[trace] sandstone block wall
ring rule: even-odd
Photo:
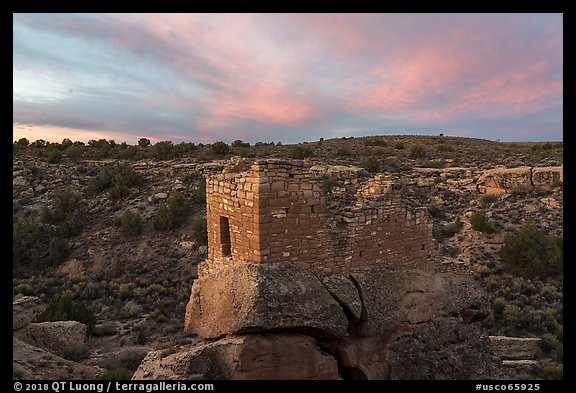
[[[295,261],[306,262],[316,274],[347,274],[364,266],[382,263],[401,263],[413,260],[430,258],[434,254],[430,222],[425,208],[410,209],[403,205],[399,190],[383,176],[372,178],[356,191],[352,202],[335,210],[329,203],[330,191],[326,184],[326,178],[296,162],[273,160],[259,160],[245,172],[220,174],[206,178],[208,237],[208,259],[200,265],[199,274],[203,275],[243,261],[266,262]]]

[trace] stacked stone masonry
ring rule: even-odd
[[[300,162],[289,162],[277,160],[261,160],[255,162],[247,171],[223,173],[206,178],[207,219],[208,227],[208,259],[199,266],[199,275],[209,274],[224,267],[247,261],[262,262],[300,261],[306,263],[317,275],[348,274],[365,266],[383,263],[401,264],[410,261],[428,259],[435,255],[431,233],[431,225],[426,208],[410,209],[403,204],[398,187],[382,175],[365,180],[355,191],[352,202],[334,209],[338,186],[332,190],[325,174],[306,167]]]

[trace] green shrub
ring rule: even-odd
[[[160,207],[155,217],[154,224],[154,228],[158,230],[167,230],[176,228],[184,222],[188,215],[190,206],[189,201],[179,192],[174,192],[170,197],[165,205]]]
[[[489,220],[486,215],[485,211],[479,211],[472,214],[470,221],[471,225],[474,230],[489,234],[493,233],[494,229],[493,225]]]
[[[48,162],[52,164],[56,164],[60,162],[62,157],[62,155],[60,151],[55,149],[51,149],[46,152],[46,154]]]
[[[299,159],[303,159],[309,157],[313,155],[313,150],[308,147],[297,145],[292,149],[291,156],[292,158]]]
[[[128,208],[122,215],[119,220],[120,227],[123,233],[129,235],[136,235],[140,234],[142,229],[141,218],[138,212],[135,212]]]
[[[250,147],[250,143],[246,143],[241,140],[235,140],[232,144],[233,147],[246,147],[244,148]]]
[[[149,146],[150,146],[151,143],[149,139],[147,138],[140,138],[138,142],[138,145],[141,147],[145,148]]]
[[[70,159],[75,160],[79,159],[82,155],[83,151],[82,147],[75,145],[70,145],[70,146],[66,148],[65,153],[66,151],[66,154]]]
[[[229,147],[227,144],[222,141],[217,141],[211,145],[211,151],[217,156],[223,157],[226,156],[229,152]]]
[[[426,154],[426,152],[423,146],[419,145],[412,147],[412,149],[410,155],[411,158],[424,158]]]
[[[106,158],[110,156],[111,148],[109,145],[105,145],[93,152],[92,157],[93,160],[100,160]]]
[[[191,235],[196,244],[201,245],[206,245],[208,241],[207,224],[206,218],[201,218],[194,221],[191,228]]]
[[[537,228],[532,222],[528,222],[515,234],[506,234],[504,238],[504,243],[501,248],[500,255],[505,263],[514,268],[521,276],[532,279],[538,277],[542,279],[562,273],[563,255],[563,239],[560,237],[550,236],[545,232]]]
[[[503,311],[503,318],[505,322],[509,325],[517,328],[521,326],[522,320],[522,313],[521,309],[517,306],[512,304],[506,304]]]
[[[143,359],[146,355],[148,351],[143,348],[135,348],[131,349],[127,349],[108,355],[104,361],[103,366],[108,370],[112,370],[122,368],[126,369],[131,372],[136,370],[139,366]]]
[[[71,344],[62,351],[62,357],[68,360],[77,362],[81,360],[89,358],[89,352],[88,347],[84,344]]]
[[[23,284],[19,284],[14,287],[14,294],[31,295],[35,294],[34,293],[34,287],[31,285],[27,283],[21,283]]]
[[[122,159],[134,159],[134,158],[138,152],[138,148],[135,146],[127,146],[127,147],[123,149],[118,153],[118,157]]]
[[[93,178],[89,179],[87,187],[87,192],[90,194],[96,194],[100,193],[110,187],[112,183],[112,172],[106,167],[99,175]]]
[[[336,155],[342,157],[351,156],[351,155],[350,151],[345,148],[339,148],[336,153]]]
[[[173,158],[175,155],[175,151],[173,143],[170,141],[158,141],[154,146],[153,153],[156,160],[167,160]]]
[[[67,241],[59,237],[54,237],[50,239],[49,248],[49,255],[50,261],[52,265],[57,265],[61,263],[65,259],[69,252],[69,247]]]
[[[400,150],[405,148],[403,147],[405,147],[403,142],[399,142],[395,143],[395,144],[394,148]]]
[[[554,366],[547,366],[543,368],[539,374],[539,377],[545,380],[563,380],[563,368]]]
[[[24,138],[20,138],[16,143],[17,145],[21,147],[25,147],[29,145],[29,141],[28,139],[23,137]]]
[[[96,318],[92,311],[89,310],[81,304],[73,301],[68,294],[61,295],[57,294],[50,301],[42,313],[40,313],[36,319],[37,322],[46,322],[74,320],[86,324],[88,327],[88,332],[90,333],[94,327]]]
[[[363,162],[363,167],[368,171],[372,173],[378,172],[380,168],[380,165],[377,159],[373,156],[368,156]]]
[[[92,336],[99,337],[109,336],[113,336],[117,334],[117,330],[115,326],[112,324],[108,323],[106,324],[98,325],[93,328],[92,332]]]
[[[144,328],[140,328],[138,331],[138,334],[136,338],[135,343],[139,345],[144,345],[148,341],[148,337],[146,332]]]
[[[169,209],[167,205],[162,205],[158,210],[155,217],[153,225],[156,230],[161,230],[163,231],[171,229],[175,227],[172,214],[171,214]]]
[[[241,147],[240,150],[239,155],[244,158],[251,158],[256,156],[256,153],[253,151],[248,147]]]
[[[56,222],[59,222],[75,214],[78,210],[80,206],[81,202],[81,198],[79,194],[74,192],[70,190],[61,190],[55,192],[54,200],[53,205],[53,217]]]
[[[132,373],[124,368],[118,368],[107,371],[98,377],[99,380],[131,380],[132,377]]]
[[[41,217],[42,221],[58,225],[58,227],[62,235],[66,237],[71,237],[80,233],[82,225],[82,214],[81,203],[82,201],[80,195],[70,190],[57,190],[55,194],[51,210],[44,206],[41,212]]]
[[[46,247],[46,238],[40,226],[31,219],[25,219],[27,220],[13,222],[13,267],[30,267],[33,259],[39,259],[39,254],[42,247]]]
[[[173,215],[182,220],[179,223],[184,220],[188,213],[189,209],[189,202],[182,193],[175,191],[168,200],[168,204],[169,208]]]
[[[559,344],[559,342],[554,334],[546,333],[541,336],[542,340],[540,346],[541,350],[542,348],[543,353],[549,355],[554,349],[555,351]]]
[[[121,199],[128,195],[130,187],[138,186],[142,184],[144,180],[143,176],[135,172],[132,167],[128,162],[118,162],[112,169],[106,168],[96,177],[89,180],[87,188],[88,193],[93,194],[97,194],[109,189],[109,197],[113,199]]]
[[[132,318],[136,317],[140,315],[142,311],[142,308],[137,302],[133,301],[129,301],[122,307],[121,311],[121,315],[127,318]]]

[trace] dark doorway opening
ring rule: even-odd
[[[231,257],[231,240],[230,233],[229,218],[220,216],[220,240],[222,252],[222,255],[226,257]]]

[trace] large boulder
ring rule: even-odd
[[[49,351],[58,354],[62,354],[67,348],[78,347],[83,344],[86,338],[87,328],[85,324],[75,321],[57,321],[53,322],[31,323],[15,335],[21,340],[29,344]]]
[[[190,345],[173,354],[167,354],[163,351],[153,351],[148,354],[134,374],[132,379],[190,379],[194,380],[213,379],[271,379],[275,380],[298,379],[339,379],[337,360],[320,350],[315,340],[310,336],[291,334],[229,336],[214,342]]]
[[[523,167],[509,168],[502,167],[493,169],[486,172],[479,177],[477,181],[477,188],[480,193],[487,194],[493,194],[509,192],[514,188],[519,187],[532,187],[532,168],[527,166],[521,166]]]
[[[433,379],[437,380],[448,379],[494,379],[502,377],[498,368],[499,364],[498,359],[490,350],[490,342],[487,336],[481,334],[479,327],[474,324],[464,324],[461,319],[452,317],[442,317],[420,325],[410,331],[395,333],[388,346],[389,379]]]
[[[38,297],[30,296],[24,296],[13,301],[13,330],[17,330],[22,328],[26,326],[32,322],[36,316],[40,313],[44,306]]]
[[[414,324],[426,322],[438,317],[451,315],[459,317],[463,322],[469,323],[481,320],[488,314],[488,301],[486,295],[474,285],[469,277],[455,274],[420,270],[393,270],[383,265],[374,265],[352,275],[356,281],[363,301],[364,311],[356,333],[362,336],[372,336],[387,333],[395,329],[402,324]]]
[[[301,263],[243,263],[200,278],[194,283],[186,314],[185,329],[205,339],[218,341],[195,344],[170,353],[158,351],[148,354],[134,378],[173,379],[289,379],[334,378],[359,379],[449,379],[494,377],[499,358],[490,351],[489,342],[475,323],[488,316],[489,304],[486,296],[468,276],[438,271],[430,264],[384,264],[365,267],[349,276],[335,275],[323,277],[321,281]]]
[[[287,331],[303,333],[318,337],[329,337],[346,336],[348,321],[342,309],[314,274],[310,272],[303,263],[285,263],[242,263],[197,279],[192,286],[191,297],[186,309],[185,332],[198,335],[205,339],[215,339],[228,334],[276,331]]]
[[[40,348],[33,346],[13,337],[13,379],[28,380],[92,380],[96,378],[100,372],[96,367],[88,366],[67,360]]]

